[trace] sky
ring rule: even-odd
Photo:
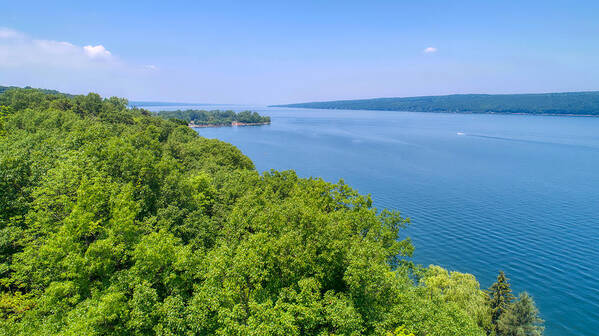
[[[104,96],[121,96],[131,100],[244,104],[272,104],[330,100],[453,94],[458,93],[519,93],[599,90],[599,1],[535,1],[433,1],[309,1],[59,1],[3,1],[0,12],[0,85],[28,86],[53,89],[71,93],[97,92]]]

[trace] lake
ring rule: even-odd
[[[252,110],[272,117],[272,124],[267,126],[208,128],[196,129],[202,136],[219,139],[234,144],[252,159],[259,171],[294,169],[301,177],[316,176],[334,182],[342,178],[361,193],[372,195],[376,207],[398,209],[413,222],[403,234],[411,237],[416,248],[414,261],[425,265],[437,264],[450,269],[475,274],[484,288],[491,285],[499,270],[505,270],[516,293],[526,289],[534,298],[546,322],[546,335],[596,335],[599,329],[599,118],[510,115],[485,115],[300,109],[231,105],[199,105],[180,108]],[[177,106],[150,106],[149,110],[177,109]]]

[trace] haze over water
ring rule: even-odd
[[[147,107],[153,111],[182,108],[253,110],[273,118],[269,126],[207,128],[197,129],[201,135],[231,143],[252,159],[259,171],[293,169],[302,177],[315,176],[333,182],[342,178],[361,193],[372,195],[376,207],[397,209],[412,220],[412,225],[403,234],[411,237],[416,248],[414,261],[425,265],[433,264],[476,275],[483,287],[488,287],[494,280],[499,270],[505,270],[516,293],[526,289],[534,297],[546,323],[546,335],[596,335],[599,323],[599,118],[508,115],[483,115],[366,111],[322,110],[219,105],[221,106]]]

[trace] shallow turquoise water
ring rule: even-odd
[[[485,288],[491,284],[499,270],[505,270],[517,292],[525,289],[534,296],[546,322],[546,335],[597,335],[599,328],[599,118],[504,115],[482,115],[297,109],[244,106],[198,106],[207,109],[252,109],[273,118],[270,126],[197,129],[201,135],[233,143],[252,159],[259,171],[294,169],[302,176],[318,176],[330,181],[342,178],[361,192],[371,194],[376,206],[398,209],[413,222],[405,233],[412,238],[416,247],[414,261],[424,264],[438,264],[448,268],[475,274]]]

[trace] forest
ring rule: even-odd
[[[156,113],[157,115],[168,119],[175,119],[183,121],[192,125],[228,126],[234,122],[248,124],[255,124],[270,123],[270,116],[261,116],[256,112],[248,111],[236,112],[229,110],[224,111],[218,110],[213,110],[209,111],[203,110],[191,110],[161,111]]]
[[[451,113],[493,113],[516,114],[551,115],[584,115],[595,116],[599,115],[599,91],[587,92],[548,93],[540,94],[460,94],[441,96],[431,96],[396,98],[383,98],[302,103],[283,105],[276,105],[280,107],[292,107],[326,109],[372,110]]]
[[[60,94],[68,97],[72,97],[72,95],[64,93],[62,93],[56,90],[42,89],[34,89],[36,90],[43,93],[48,94]],[[12,86],[0,86],[0,94],[1,94],[6,91],[12,89],[20,89],[20,87]],[[23,89],[31,89],[33,88],[28,86]]]
[[[0,94],[0,335],[318,335],[509,336],[542,335],[543,323],[531,297],[525,293],[513,295],[508,278],[501,272],[489,290],[482,289],[473,275],[433,266],[417,266],[410,260],[415,247],[402,231],[411,222],[397,211],[375,208],[370,196],[361,195],[341,180],[334,184],[318,178],[299,178],[294,171],[257,172],[251,160],[229,143],[203,138],[185,124],[153,115],[144,109],[129,108],[126,98],[103,98],[96,94],[69,96],[37,90],[11,88]]]

